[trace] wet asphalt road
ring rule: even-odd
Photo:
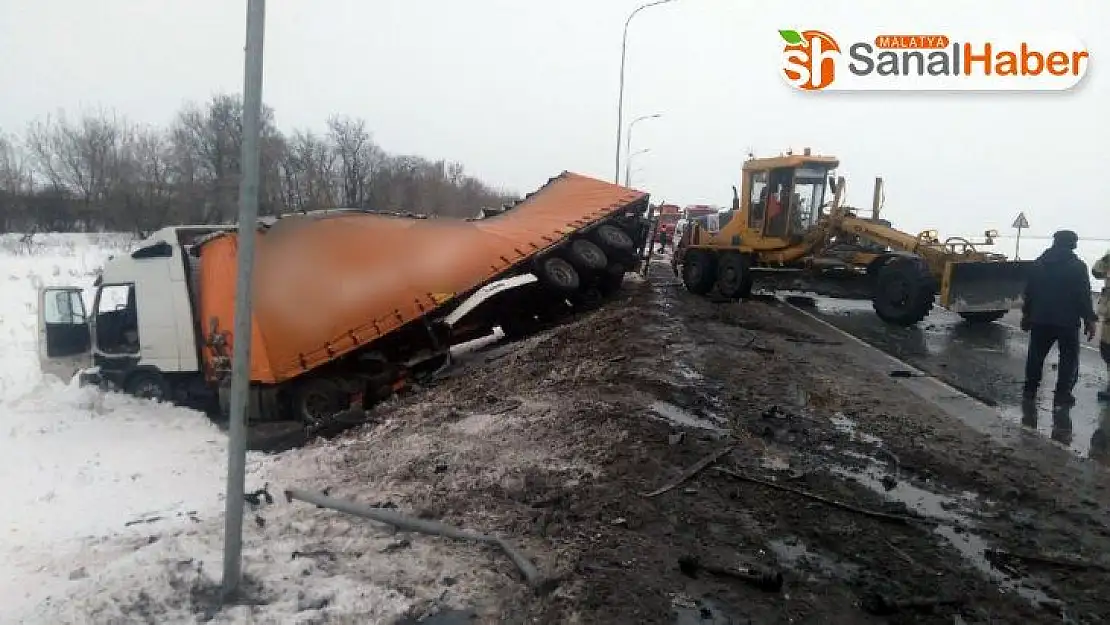
[[[938,308],[917,327],[901,328],[884,324],[874,314],[870,302],[816,298],[816,308],[806,308],[808,312],[928,374],[997,409],[1001,418],[1022,424],[1068,447],[1081,456],[1093,456],[1106,462],[1105,439],[1110,433],[1110,406],[1097,401],[1096,392],[1106,386],[1106,369],[1099,355],[1097,342],[1084,343],[1080,350],[1080,378],[1074,392],[1077,401],[1074,407],[1053,412],[1052,401],[1059,351],[1054,347],[1046,360],[1036,410],[1023,409],[1021,396],[1028,337],[1019,327],[1020,313],[1015,311],[998,322],[973,327],[953,313]]]

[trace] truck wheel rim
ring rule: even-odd
[[[601,268],[606,266],[607,260],[603,255],[602,251],[596,246],[585,240],[577,240],[571,244],[575,252],[587,266],[594,268]]]
[[[312,420],[318,421],[331,416],[333,414],[331,397],[321,392],[315,392],[306,395],[304,399],[304,411],[307,417]]]
[[[633,245],[631,238],[630,239],[625,232],[614,226],[606,225],[599,228],[598,233],[601,238],[609,245],[617,249],[626,249]]]
[[[136,389],[136,395],[141,398],[159,400],[163,399],[163,395],[161,387],[156,381],[149,380],[139,384]]]
[[[738,282],[738,273],[734,267],[729,266],[725,268],[722,274],[722,283],[727,287],[734,287]]]
[[[560,259],[554,258],[547,262],[545,268],[550,280],[560,287],[569,288],[576,286],[576,275],[568,264]]]

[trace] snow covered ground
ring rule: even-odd
[[[0,370],[0,490],[6,499],[0,511],[0,623],[197,623],[221,579],[226,436],[201,413],[115,394],[106,394],[38,373],[36,339],[37,287],[44,284],[91,285],[95,270],[108,255],[127,250],[128,238],[116,235],[43,234],[29,251],[14,235],[0,235],[0,351],[5,355]],[[281,495],[282,488],[332,489],[333,496],[370,500],[390,497],[365,484],[345,487],[334,474],[336,443],[321,444],[275,456],[249,455],[247,491],[269,484],[274,503],[246,513],[243,550],[246,585],[261,605],[210,611],[214,622],[293,623],[341,617],[364,623],[389,622],[422,601],[443,601],[442,575],[463,579],[475,564],[441,553],[443,544],[413,539],[411,547],[384,555],[377,553],[398,539],[387,529],[299,502],[287,503]],[[359,551],[339,562],[325,557],[293,558],[294,551]]]

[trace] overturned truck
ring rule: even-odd
[[[367,408],[450,362],[450,347],[492,333],[497,326],[510,338],[521,337],[599,303],[619,289],[626,273],[639,269],[647,236],[647,194],[566,171],[514,205],[494,216],[473,220],[408,217],[345,209],[285,216],[259,223],[253,278],[250,421],[318,423],[346,410]],[[72,376],[77,369],[82,382],[107,386],[136,395],[226,412],[230,381],[238,239],[233,226],[177,226],[155,232],[127,256],[108,259],[95,283],[92,314],[86,314],[81,287],[49,287],[39,290],[40,357],[44,370]]]

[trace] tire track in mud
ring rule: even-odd
[[[849,439],[856,449],[838,449],[837,444],[824,444],[818,454],[811,453],[807,464],[823,467],[820,472],[843,483],[851,484],[881,501],[899,504],[907,509],[938,521],[931,535],[946,546],[947,559],[964,563],[969,573],[1007,593],[1017,594],[1030,606],[1040,611],[1043,607],[1056,619],[1070,620],[1061,601],[1050,597],[1031,579],[1013,571],[1006,571],[987,560],[989,546],[973,519],[981,512],[981,498],[973,493],[948,494],[933,481],[903,471],[896,455],[877,437],[858,433],[854,422],[838,412],[834,414],[834,428]],[[764,333],[777,334],[788,342],[805,343],[816,337],[761,319],[729,320],[731,304],[718,305],[724,311],[705,315],[735,330],[744,329],[756,336]],[[768,546],[785,565],[796,564],[801,555],[810,551],[801,540],[790,536],[768,540]],[[790,471],[795,454],[789,449],[774,450],[778,445],[771,441],[766,447],[767,453],[762,460],[764,468],[776,469],[797,478],[799,470]],[[799,385],[786,384],[794,387],[783,394],[794,411],[811,412],[812,397]],[[822,553],[812,557],[825,572],[859,570],[835,562]],[[917,570],[922,566],[903,550],[888,542],[889,550],[904,554],[910,568]],[[727,345],[727,330],[714,333],[710,322],[710,341]],[[702,316],[706,301],[691,302],[690,309],[702,308],[694,316]],[[662,309],[673,312],[678,305],[664,301]],[[681,291],[681,286],[665,283],[655,290],[678,287]],[[891,478],[889,464],[894,464],[895,475]],[[679,315],[672,314],[672,319],[680,324]],[[678,293],[675,298],[682,300],[685,294]],[[685,314],[687,324],[692,315]]]

